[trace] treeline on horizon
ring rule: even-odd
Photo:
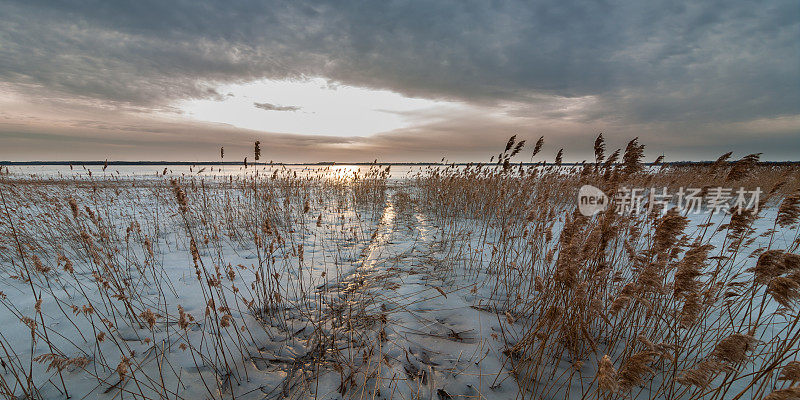
[[[61,161],[0,161],[0,165],[9,166],[28,166],[67,165],[79,166],[84,165],[88,166],[105,165],[129,165],[133,166],[140,165],[144,166],[157,165],[243,165],[243,161],[122,161],[88,160],[84,161],[72,160],[63,160]],[[309,162],[305,163],[269,162],[253,162],[248,161],[247,166],[268,166],[272,165],[303,166],[361,165],[365,166],[370,165],[428,166],[440,166],[453,165],[457,166],[478,165],[491,165],[495,163],[479,162],[384,162],[380,161],[364,162]],[[661,162],[643,162],[643,166],[664,165],[672,166],[711,165],[716,161],[663,161]],[[577,162],[564,162],[560,163],[540,161],[541,162],[523,162],[513,163],[513,165],[533,166],[540,165],[549,166],[553,165],[572,166],[579,166],[590,162],[589,161]],[[790,161],[758,161],[756,165],[773,166],[800,165],[800,161]]]

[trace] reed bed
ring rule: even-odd
[[[644,165],[643,146],[635,140],[607,155],[602,135],[595,143],[595,159],[579,166],[518,164],[526,145],[512,138],[490,163],[431,167],[397,178],[388,166],[342,169],[324,167],[301,170],[253,165],[234,170],[193,168],[186,174],[163,172],[144,178],[82,169],[53,178],[6,171],[0,177],[0,307],[4,310],[0,332],[0,393],[7,398],[176,398],[382,398],[767,399],[796,399],[800,390],[800,238],[800,171],[797,166],[761,164],[755,154],[732,161],[730,153],[707,165]],[[673,208],[621,215],[611,210],[587,217],[576,211],[578,187],[589,184],[611,194],[623,188],[699,188],[706,195],[717,187],[762,189],[758,211],[733,208],[695,214]],[[541,138],[532,153],[541,153]]]

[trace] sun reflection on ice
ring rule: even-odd
[[[349,165],[344,165],[338,166],[333,166],[330,170],[332,178],[339,180],[354,181],[358,175],[361,169],[357,166]]]

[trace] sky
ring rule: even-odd
[[[638,136],[649,159],[664,154],[667,160],[709,160],[731,150],[736,157],[761,151],[766,160],[800,160],[800,5],[794,0],[754,1],[592,1],[548,0],[522,1],[234,1],[0,1],[0,160],[132,160],[219,161],[219,148],[225,146],[225,162],[252,156],[253,141],[261,141],[262,159],[286,162],[349,161],[484,161],[501,151],[511,134],[532,143],[545,136],[543,152],[532,159],[529,146],[515,161],[551,161],[562,147],[565,161],[590,160],[593,140],[602,131],[611,151]]]

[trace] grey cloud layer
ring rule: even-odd
[[[488,105],[511,101],[521,104],[520,113],[545,107],[552,117],[586,121],[610,121],[643,127],[653,125],[701,131],[709,124],[718,125],[800,114],[800,9],[794,0],[677,2],[601,1],[399,1],[354,2],[252,1],[230,2],[201,0],[181,2],[38,1],[0,2],[0,79],[46,99],[76,99],[138,110],[165,109],[176,99],[222,96],[213,89],[216,83],[266,78],[324,77],[354,85],[389,89],[413,96],[453,99]],[[560,98],[593,97],[592,105],[576,110],[558,111]]]
[[[269,103],[264,103],[254,102],[253,105],[257,108],[262,109],[266,111],[297,111],[302,108],[298,106],[285,106],[277,105]]]

